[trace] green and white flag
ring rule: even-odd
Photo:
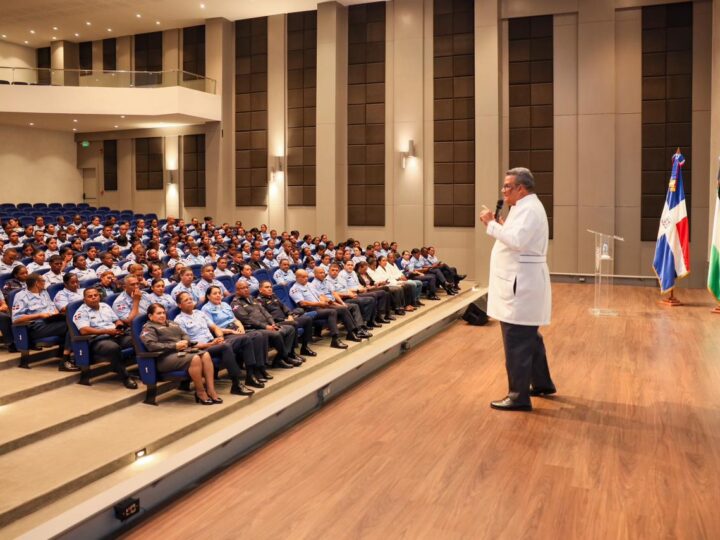
[[[710,251],[710,259],[708,277],[708,288],[718,301],[720,301],[720,168],[718,169],[717,186],[715,201],[715,211],[713,224],[712,239]]]

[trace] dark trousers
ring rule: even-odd
[[[334,306],[330,309],[334,309],[338,314],[338,318],[343,324],[347,332],[351,332],[357,328],[353,315],[348,307]]]
[[[442,263],[439,268],[448,281],[452,284],[457,285],[459,282],[457,269],[453,267],[450,267],[446,264]]]
[[[220,357],[222,365],[226,368],[228,375],[235,380],[241,376],[241,372],[240,367],[236,359],[236,355],[232,344],[226,340],[225,342],[214,345],[200,352],[208,352],[211,356]],[[245,342],[245,346],[252,354],[252,346],[248,339]],[[252,356],[250,361],[254,361],[254,356]]]
[[[279,331],[260,329],[252,330],[251,333],[258,333],[266,336],[268,342],[268,346],[271,347],[277,351],[276,361],[282,359],[287,359],[292,351],[296,340],[296,332],[294,326],[281,326]]]
[[[436,296],[437,290],[437,285],[435,276],[430,274],[416,274],[411,277],[411,279],[421,281],[428,297]]]
[[[398,309],[403,308],[408,305],[405,301],[404,293],[402,287],[398,286],[388,286],[388,291],[390,296],[392,309]]]
[[[308,347],[313,333],[313,318],[306,315],[300,315],[302,316],[296,317],[291,321],[281,321],[276,324],[283,326],[288,326],[295,329],[293,349],[297,346],[298,336],[298,329],[303,328],[303,334],[301,337],[301,343],[302,347]]]
[[[389,302],[387,296],[388,296],[386,292],[381,290],[375,290],[373,291],[367,291],[367,292],[358,294],[358,297],[361,298],[365,297],[374,299],[376,304],[375,315],[374,317],[375,319],[389,312],[388,306]]]
[[[13,338],[11,326],[12,326],[12,321],[10,315],[4,313],[0,313],[0,332],[2,333],[3,341],[6,346],[9,346],[13,344]]]
[[[404,300],[405,304],[402,307],[415,304],[415,285],[407,282],[401,282],[402,292],[403,290]]]
[[[339,311],[331,308],[325,309],[316,309],[317,318],[321,320],[325,319],[325,324],[328,328],[332,337],[335,337],[339,335],[338,326],[337,326]]]
[[[254,331],[236,335],[231,334],[225,336],[225,341],[229,343],[235,355],[236,360],[238,364],[243,363],[246,367],[263,366],[267,357],[268,343],[267,336]]]
[[[506,359],[506,367],[509,388],[508,397],[522,404],[530,404],[529,392],[531,383],[534,388],[543,389],[554,389],[555,387],[550,375],[543,338],[538,330],[538,326],[527,326],[501,322],[501,327]]]
[[[343,300],[348,304],[354,304],[360,309],[362,321],[361,326],[374,320],[377,315],[377,302],[373,296],[358,296],[355,298]]]
[[[427,271],[426,275],[431,275],[435,277],[436,278],[436,282],[440,284],[442,286],[446,284],[447,280],[445,276],[442,271],[438,268],[431,268]]]
[[[70,336],[65,321],[59,321],[47,322],[40,320],[35,320],[29,326],[29,337],[31,341],[40,341],[45,338],[58,336],[64,340],[63,346],[65,350],[71,350],[71,345]]]
[[[113,370],[123,378],[128,377],[128,375],[122,355],[122,349],[133,348],[133,344],[131,336],[125,335],[114,337],[109,336],[94,340],[90,342],[90,350],[94,361],[109,361]]]

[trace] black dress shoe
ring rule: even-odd
[[[294,367],[298,367],[302,365],[302,364],[303,363],[298,360],[291,358],[287,358],[283,359],[283,361],[288,364],[289,364]]]
[[[301,347],[300,352],[302,355],[312,357],[318,356],[316,352],[307,347]]]
[[[381,327],[381,324],[380,324],[375,321],[368,322],[366,326],[370,329],[379,328]]]
[[[532,388],[531,386],[530,392],[529,392],[531,396],[545,396],[554,394],[557,392],[556,388]]]
[[[362,340],[360,336],[355,332],[351,332],[353,331],[347,333],[346,339],[347,341],[356,342],[361,342]]]
[[[426,299],[429,299],[427,300],[438,301],[442,299],[436,295],[432,295],[434,296],[430,296]]]
[[[261,382],[257,380],[252,376],[248,375],[245,380],[245,385],[250,387],[257,388],[263,388],[265,387],[264,383]]]
[[[420,301],[416,301],[414,305],[416,307],[423,307],[425,304]]]
[[[11,353],[17,353],[18,351],[18,350],[14,343],[8,346],[8,352]]]
[[[123,384],[126,388],[131,389],[137,389],[138,387],[137,382],[131,377],[127,377],[123,379]]]
[[[303,357],[295,353],[292,353],[290,356],[291,359],[301,363],[305,363],[306,361],[307,360]]]
[[[207,399],[203,399],[199,397],[197,393],[194,394],[195,402],[203,405],[212,405],[215,403],[213,399],[208,396],[208,398]]]
[[[80,371],[80,367],[77,366],[69,360],[63,360],[59,365],[59,371],[64,372],[73,372]]]
[[[254,377],[258,382],[263,383],[267,382],[268,380],[259,373],[255,371],[254,376]]]
[[[254,390],[247,387],[240,383],[234,383],[231,388],[230,393],[236,395],[250,396],[250,395],[254,394]]]
[[[331,342],[331,346],[332,348],[343,349],[347,349],[349,346],[343,342],[337,337],[333,337]]]
[[[287,362],[283,359],[275,359],[272,364],[272,368],[279,369],[292,369],[293,365]]]
[[[466,275],[462,274],[464,275],[457,275],[457,280],[460,281],[464,280],[466,277]]]
[[[496,401],[492,401],[490,405],[492,409],[515,411],[513,410],[522,411],[531,411],[532,409],[531,404],[523,404],[515,401],[508,397],[504,398],[504,399]]]
[[[373,334],[363,329],[361,329],[356,331],[356,335],[361,338],[368,339],[374,336],[373,335]]]
[[[399,308],[395,310],[395,314],[399,316],[403,316],[406,314],[404,309],[400,308]]]
[[[256,366],[255,371],[256,378],[260,379],[261,376],[266,381],[260,381],[263,382],[274,379],[273,378],[273,376],[269,373],[267,371],[264,367],[257,367]]]

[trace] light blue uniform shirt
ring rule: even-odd
[[[119,317],[119,318],[124,320],[128,317],[132,310],[133,300],[124,290],[115,300],[112,307],[115,312]],[[138,308],[138,314],[145,314],[151,303],[147,293],[143,291],[141,299]]]
[[[214,324],[207,314],[197,310],[195,310],[189,315],[181,312],[174,320],[185,332],[190,338],[190,340],[200,343],[207,343],[216,338],[210,330],[210,325]]]
[[[76,275],[80,281],[88,280],[92,279],[96,279],[98,277],[94,269],[89,268],[84,269],[86,270],[81,270],[74,268],[69,272]]]
[[[290,289],[289,293],[291,298],[298,304],[302,301],[313,302],[319,302],[320,299],[316,292],[310,288],[308,284],[302,285],[296,282]]]
[[[64,308],[70,303],[83,300],[83,293],[84,289],[80,288],[75,292],[73,292],[66,288],[61,289],[63,290],[58,291],[54,298],[54,303],[58,310],[62,310]]]
[[[26,289],[17,292],[13,300],[12,316],[13,321],[22,316],[29,315],[34,315],[44,313],[49,313],[53,314],[57,312],[56,308],[48,293],[44,290],[39,293],[33,293]]]
[[[333,292],[344,293],[348,293],[349,291],[346,286],[344,282],[340,278],[340,273],[337,278],[333,278],[329,276],[325,278],[325,283],[329,289]]]
[[[242,276],[238,279],[248,283],[249,289],[251,293],[257,291],[259,288],[259,281],[253,275],[249,278]]]
[[[309,284],[310,289],[314,291],[317,296],[323,295],[329,300],[334,300],[334,296],[327,280],[327,279],[321,282],[319,279],[316,279]]]
[[[278,261],[274,258],[272,259],[268,259],[265,257],[262,262],[266,265],[271,269],[273,268],[277,268],[279,265]]]
[[[296,281],[295,273],[290,269],[286,272],[279,269],[274,272],[273,277],[276,283],[283,284],[289,284]]]
[[[207,289],[211,286],[218,286],[221,290],[223,296],[227,295],[227,290],[225,286],[221,282],[214,278],[211,282],[207,282],[205,279],[201,279],[197,285],[198,290],[203,298],[206,294]]]
[[[118,317],[110,306],[101,301],[97,310],[92,309],[86,304],[80,306],[73,317],[74,324],[80,329],[87,327],[95,329],[112,329],[116,328],[115,323],[118,319]]]
[[[178,306],[169,294],[163,294],[162,296],[158,296],[154,293],[150,293],[146,295],[150,304],[157,303],[163,305],[167,311]]]
[[[344,270],[339,272],[337,280],[338,279],[344,286],[346,290],[350,290],[359,288],[362,286],[359,281],[355,272],[348,272]]]
[[[234,326],[235,316],[230,305],[224,302],[217,305],[209,302],[202,307],[202,312],[209,316],[213,323],[222,328],[233,328]]]
[[[172,291],[171,295],[174,300],[177,300],[177,296],[182,292],[188,292],[193,298],[196,303],[199,302],[202,297],[203,296],[199,290],[197,284],[193,283],[188,287],[179,282]]]
[[[205,258],[201,255],[197,255],[197,256],[190,254],[189,254],[184,258],[183,262],[187,265],[201,265],[205,264]]]

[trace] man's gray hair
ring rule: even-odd
[[[516,185],[521,185],[525,187],[528,192],[534,192],[535,188],[535,182],[534,177],[532,173],[529,169],[522,167],[516,167],[509,170],[504,174],[507,176],[514,176]]]

